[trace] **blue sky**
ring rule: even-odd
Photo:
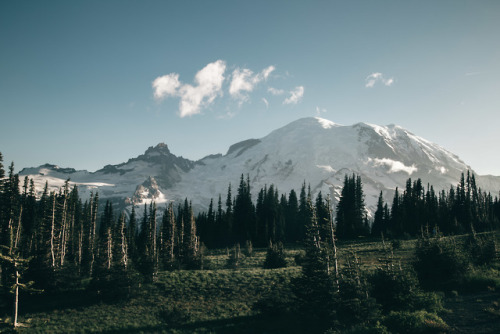
[[[123,162],[142,153],[150,146],[164,141],[174,154],[193,159],[216,153],[225,153],[230,145],[241,140],[263,137],[273,130],[301,117],[320,116],[348,126],[361,121],[383,125],[397,124],[457,154],[478,173],[500,175],[500,157],[498,153],[500,116],[500,1],[124,1],[0,1],[0,151],[4,156],[4,166],[14,161],[17,169],[48,163],[94,171],[106,165]]]

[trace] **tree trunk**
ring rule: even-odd
[[[333,223],[332,214],[330,211],[330,227],[331,237],[333,252],[334,263],[335,279],[337,287],[337,293],[340,289],[339,288],[339,275],[338,264],[337,251],[335,239],[335,235]]]
[[[52,267],[53,268],[55,268],[55,264],[56,260],[55,255],[55,247],[54,243],[55,235],[55,203],[56,199],[54,194],[53,201],[52,213],[51,228],[50,245],[51,249]]]
[[[16,267],[15,272],[15,291],[14,310],[14,318],[13,325],[15,329],[18,325],[18,312],[19,292],[19,273]],[[16,264],[14,261],[14,266],[16,266]]]

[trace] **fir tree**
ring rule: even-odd
[[[161,234],[161,257],[162,267],[165,269],[172,269],[174,264],[175,259],[174,255],[175,239],[175,229],[176,225],[173,206],[173,203],[169,203],[169,204],[164,213],[162,221]]]
[[[306,253],[302,267],[301,275],[294,281],[293,286],[298,302],[298,313],[303,319],[309,331],[323,331],[330,327],[335,320],[335,308],[337,301],[337,290],[334,276],[328,272],[327,259],[327,254],[322,246],[320,238],[320,233],[314,206],[309,198],[306,203],[305,214],[307,233],[305,241],[305,247]]]
[[[285,219],[286,223],[285,236],[287,242],[296,242],[301,240],[299,221],[298,219],[299,213],[299,206],[297,197],[296,192],[292,189],[289,194],[286,211],[285,212]]]
[[[372,235],[376,236],[380,236],[382,234],[386,234],[387,230],[384,211],[384,204],[382,191],[381,191],[378,198],[377,207],[374,216],[374,220],[371,231]]]
[[[351,177],[345,176],[343,188],[341,192],[341,196],[337,208],[336,223],[337,227],[337,231],[339,238],[352,238],[366,233],[365,225],[366,217],[364,198],[362,187],[361,178],[354,175]]]
[[[245,180],[242,173],[241,177],[235,204],[233,210],[234,208],[233,216],[234,214],[233,225],[236,239],[240,244],[245,243],[246,240],[250,240],[252,228],[255,226],[255,210],[251,199],[249,179]]]
[[[233,243],[235,240],[233,236],[234,235],[233,226],[233,206],[231,190],[231,183],[229,183],[228,188],[226,200],[226,208],[223,220],[222,238],[222,242],[221,246],[226,247]]]
[[[137,242],[138,235],[137,230],[137,221],[135,209],[135,205],[132,205],[131,213],[130,213],[128,226],[127,231],[127,238],[129,254],[130,259],[134,265],[137,265],[138,260],[139,253],[138,255]]]

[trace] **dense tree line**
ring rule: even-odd
[[[382,191],[380,194],[372,227],[372,234],[378,236],[382,233],[395,237],[420,235],[424,229],[435,234],[439,232],[449,235],[492,230],[500,226],[500,203],[498,197],[482,191],[477,185],[474,174],[467,170],[466,174],[462,173],[460,181],[456,187],[451,186],[448,192],[443,190],[437,194],[432,185],[423,186],[421,179],[414,181],[407,179],[405,190],[401,193],[397,187],[390,210],[388,204],[384,203]]]
[[[292,189],[288,195],[280,194],[273,184],[259,190],[255,205],[252,199],[249,176],[242,175],[235,197],[229,184],[225,204],[220,194],[217,202],[211,201],[207,212],[200,212],[195,220],[191,204],[187,198],[175,208],[171,202],[160,215],[155,203],[146,204],[139,222],[134,208],[129,216],[115,212],[110,201],[105,203],[103,213],[99,212],[99,194],[94,192],[84,202],[79,196],[77,186],[70,188],[69,180],[56,192],[49,192],[47,183],[40,198],[36,197],[34,182],[26,177],[22,184],[12,162],[7,173],[0,164],[0,245],[4,245],[2,253],[9,256],[15,255],[20,259],[30,259],[30,266],[26,273],[27,279],[34,278],[41,288],[50,289],[60,285],[60,278],[68,273],[80,277],[98,278],[114,271],[139,271],[147,280],[154,280],[159,270],[166,269],[200,267],[201,242],[211,249],[250,243],[257,247],[286,243],[303,242],[310,233],[312,210],[318,223],[318,240],[330,240],[334,231],[339,240],[370,234],[370,227],[365,206],[361,177],[354,175],[345,177],[333,225],[330,198],[323,198],[321,192],[313,200],[310,188],[303,183],[299,195]],[[451,234],[490,230],[499,225],[500,207],[498,197],[494,198],[477,187],[474,175],[467,171],[456,187],[436,193],[430,184],[425,188],[420,179],[413,181],[409,179],[403,192],[396,189],[391,208],[384,201],[381,192],[371,228],[371,233],[377,237],[381,233],[395,237],[420,234],[424,230]],[[1,266],[1,284],[6,287],[12,272],[7,264]]]
[[[243,245],[249,242],[258,247],[263,247],[280,242],[294,243],[304,241],[308,217],[307,201],[313,201],[310,190],[304,182],[301,188],[300,196],[292,189],[288,195],[280,194],[277,188],[273,185],[266,186],[259,191],[255,205],[252,199],[250,189],[250,181],[241,174],[240,183],[235,198],[231,198],[231,186],[229,184],[225,208],[222,205],[222,198],[219,194],[216,209],[212,198],[207,212],[201,212],[196,219],[201,241],[209,248],[231,247],[236,243]],[[324,199],[320,192],[315,200],[315,204],[322,217],[330,217],[331,203],[330,198]]]

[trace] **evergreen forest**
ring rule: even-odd
[[[117,212],[110,201],[101,201],[97,191],[86,199],[79,198],[78,187],[68,180],[57,192],[49,191],[49,184],[38,196],[33,180],[16,175],[13,163],[5,170],[0,152],[0,332],[83,332],[128,333],[143,332],[187,333],[445,333],[455,331],[461,319],[453,314],[454,303],[481,294],[485,333],[500,328],[500,260],[499,256],[500,204],[498,194],[485,193],[478,187],[473,173],[465,170],[456,186],[437,191],[420,179],[407,181],[405,189],[396,189],[391,203],[386,202],[381,191],[373,218],[365,207],[362,179],[356,175],[346,175],[335,209],[329,194],[318,193],[314,199],[305,180],[297,191],[282,194],[272,183],[259,191],[253,200],[249,176],[241,175],[237,189],[228,183],[227,192],[210,201],[207,211],[195,213],[188,197],[181,203],[170,202],[162,207],[153,202],[145,204],[139,212]]]

